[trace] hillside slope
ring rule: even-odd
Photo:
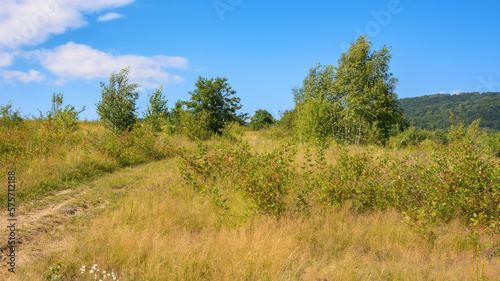
[[[494,92],[480,93],[476,92],[474,93],[462,93],[457,95],[441,94],[410,98],[400,99],[399,103],[411,125],[416,127],[428,129],[447,129],[451,126],[450,111],[461,121],[467,126],[477,119],[482,118],[481,127],[500,130],[500,92]]]

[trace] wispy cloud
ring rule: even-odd
[[[25,83],[41,81],[45,79],[45,75],[39,71],[31,70],[28,72],[16,71],[4,70],[0,69],[0,76],[7,82],[21,81]]]
[[[460,92],[463,90],[461,89],[457,89],[453,91],[449,94],[453,95],[457,95],[461,93]]]
[[[118,7],[128,4],[135,0],[89,0],[85,1],[67,0],[2,0],[2,7],[0,10],[0,44],[10,49],[14,49],[24,45],[34,45],[44,42],[52,34],[59,34],[64,33],[68,29],[81,27],[86,25],[87,21],[84,14],[97,12],[107,8]]]
[[[124,16],[120,14],[113,12],[109,12],[111,13],[108,13],[99,17],[98,20],[98,21],[102,22],[104,21],[108,21],[120,18],[123,18]]]
[[[2,67],[11,66],[13,62],[14,56],[15,58],[16,53],[6,52],[4,52],[0,51],[0,67]]]
[[[185,81],[181,76],[169,74],[166,70],[170,68],[182,69],[186,69],[188,65],[188,60],[182,57],[156,56],[149,57],[134,55],[126,55],[118,56],[91,48],[90,46],[70,42],[51,50],[40,50],[31,52],[29,55],[34,57],[40,62],[41,66],[60,78],[57,83],[60,84],[64,81],[69,80],[82,79],[107,78],[114,72],[130,66],[131,81],[140,84],[145,87],[158,87],[163,84],[181,82]]]
[[[439,92],[437,93],[439,94],[445,94],[446,91],[444,90]]]

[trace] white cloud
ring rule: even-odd
[[[60,34],[71,28],[77,28],[88,24],[83,13],[90,13],[109,8],[122,6],[132,2],[135,0],[89,0],[85,1],[77,0],[2,0],[0,15],[0,44],[12,49],[25,45],[34,45],[43,42],[52,34]]]
[[[84,1],[80,0],[54,0],[60,2],[65,2],[69,4],[82,11],[91,12],[93,12],[109,8],[124,6],[125,5],[134,2],[134,0],[88,0]]]
[[[63,79],[59,79],[55,81],[54,84],[58,86],[60,86],[64,85],[66,81]]]
[[[11,66],[14,58],[16,54],[17,53],[13,53],[5,52],[0,51],[0,67],[2,67]]]
[[[0,74],[3,78],[9,82],[20,81],[27,83],[30,82],[37,81],[35,82],[40,81],[45,79],[45,76],[41,73],[39,71],[31,70],[28,73],[20,71],[16,71],[4,70],[0,69]]]
[[[168,73],[165,69],[172,68],[183,69],[187,68],[188,60],[181,57],[157,56],[149,57],[134,55],[128,55],[118,56],[94,49],[89,46],[70,42],[51,50],[42,50],[31,52],[29,55],[38,59],[43,67],[59,77],[58,83],[61,84],[65,80],[80,79],[108,78],[111,74],[124,68],[130,65],[130,75],[132,83],[138,83],[145,87],[158,87],[163,84],[174,82],[181,82],[185,80],[182,77]]]
[[[445,94],[446,91],[444,90],[439,92],[437,93],[439,94]]]
[[[99,21],[108,21],[120,18],[123,18],[124,16],[120,14],[112,12],[111,12],[109,13],[108,13],[99,17],[98,20]]]
[[[462,89],[458,89],[453,91],[449,94],[453,95],[457,95],[461,93],[460,92],[462,91]]]

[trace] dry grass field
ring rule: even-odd
[[[27,142],[13,130],[9,138],[17,141],[19,147],[2,156],[1,174],[16,169],[18,187],[16,273],[8,273],[6,261],[8,231],[3,226],[1,280],[58,280],[46,274],[59,275],[71,280],[109,280],[131,280],[483,280],[500,280],[500,247],[497,222],[500,209],[494,212],[498,200],[500,160],[492,158],[475,178],[465,167],[482,164],[487,155],[462,152],[464,166],[442,155],[453,155],[449,150],[443,150],[441,157],[433,158],[439,152],[424,146],[403,150],[374,147],[343,147],[332,145],[322,150],[302,144],[283,145],[284,141],[270,138],[268,132],[246,132],[235,140],[215,138],[201,145],[180,136],[160,135],[147,144],[150,135],[123,136],[117,140],[110,139],[98,124],[81,122],[78,130],[64,136],[45,134],[32,123],[23,128],[43,141],[36,145],[34,136]],[[490,183],[488,198],[462,189],[461,183],[477,186]],[[470,215],[465,208],[478,203],[488,217]],[[453,168],[438,171],[440,163],[453,163]],[[424,186],[424,182],[436,186],[410,192],[405,190]],[[6,191],[3,187],[1,200],[6,200]],[[7,217],[7,210],[2,208],[2,219]],[[424,178],[427,173],[440,176]],[[333,174],[332,166],[341,174]],[[244,161],[236,157],[246,155]],[[435,203],[425,201],[435,198]]]

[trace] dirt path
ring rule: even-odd
[[[62,236],[61,232],[73,216],[79,215],[87,211],[88,207],[84,204],[75,204],[75,201],[89,191],[89,186],[78,190],[70,189],[58,192],[55,194],[25,205],[18,206],[16,210],[22,213],[23,208],[28,209],[32,209],[25,213],[17,215],[16,230],[16,238],[17,242],[16,255],[16,268],[24,267],[39,256],[40,253],[44,253],[51,252],[64,247],[72,240],[72,237]],[[2,272],[6,271],[6,266],[8,249],[7,238],[9,234],[7,227],[2,227],[0,231],[0,237],[5,238],[0,240],[0,247],[1,255],[0,259]],[[0,215],[5,224],[7,222],[8,215],[7,210],[1,210]]]
[[[148,173],[148,168],[158,164],[153,163],[142,166],[127,168],[105,175],[94,180],[44,197],[40,199],[20,204],[16,209],[16,270],[21,273],[25,270],[32,271],[33,262],[42,259],[56,260],[59,253],[72,247],[77,241],[78,234],[90,227],[93,220],[101,215],[115,202],[127,194],[129,189],[133,188],[137,183],[142,182]],[[8,240],[10,230],[8,228],[8,213],[7,208],[0,208],[0,218],[3,222],[0,226],[0,281],[7,280],[25,280],[15,278],[21,278],[22,274],[13,275],[8,273],[7,254],[9,253]]]

